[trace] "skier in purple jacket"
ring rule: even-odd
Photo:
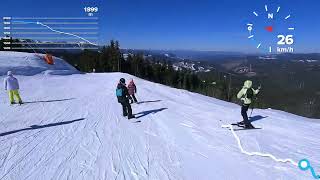
[[[128,87],[128,92],[130,96],[130,103],[134,103],[133,102],[137,103],[137,100],[135,96],[135,93],[137,93],[137,89],[135,84],[132,78],[130,82],[130,84],[129,82],[127,89]]]

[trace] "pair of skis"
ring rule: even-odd
[[[25,104],[26,103],[12,103],[14,104],[10,104],[10,106],[14,106],[18,105],[21,106]]]
[[[238,123],[234,123],[227,125],[223,125],[220,127],[224,128],[228,128],[230,131],[230,125],[231,125],[233,130],[235,131],[246,130],[252,130],[263,129],[260,127],[253,127],[252,125],[252,128],[245,128],[245,125],[241,122],[236,122]]]

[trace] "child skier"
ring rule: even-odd
[[[10,104],[12,105],[16,103],[14,99],[14,95],[17,98],[18,102],[20,105],[23,104],[23,103],[19,94],[19,84],[18,80],[14,77],[12,72],[10,71],[7,72],[7,76],[4,80],[4,87],[7,92],[8,89],[9,94]]]
[[[238,123],[238,125],[244,125],[246,129],[247,128],[250,129],[254,128],[254,127],[251,123],[248,118],[247,112],[252,102],[252,100],[254,97],[254,96],[258,94],[261,88],[259,85],[259,88],[257,90],[253,89],[252,86],[252,81],[248,80],[246,80],[243,87],[239,92],[237,95],[237,98],[242,100],[241,114],[243,118],[243,122]]]
[[[130,103],[134,103],[133,102],[137,103],[137,100],[135,96],[135,93],[137,93],[137,89],[135,84],[133,80],[132,78],[128,86],[128,92],[130,96]]]
[[[136,118],[134,117],[136,116],[132,115],[132,110],[131,106],[129,102],[129,98],[130,96],[128,92],[128,90],[125,83],[125,79],[123,78],[121,78],[118,85],[117,86],[116,92],[117,98],[119,103],[121,103],[123,111],[123,116],[128,116],[128,119]]]

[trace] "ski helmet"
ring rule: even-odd
[[[126,79],[122,78],[120,79],[120,83],[121,83],[125,84],[125,80]]]

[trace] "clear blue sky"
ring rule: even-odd
[[[297,52],[320,52],[320,10],[320,0],[206,0],[100,0],[1,0],[1,5],[0,10],[1,16],[78,16],[84,13],[82,7],[90,2],[96,2],[100,7],[100,44],[105,43],[112,39],[119,40],[122,48],[150,49],[183,49],[206,50],[229,51],[254,52],[256,49],[248,39],[248,33],[246,29],[246,24],[254,18],[253,11],[264,12],[264,5],[268,4],[270,10],[276,11],[277,7],[281,5],[281,17],[291,13],[290,23],[296,28],[294,33],[295,39],[295,47]],[[260,37],[259,41],[263,41],[269,37]]]

